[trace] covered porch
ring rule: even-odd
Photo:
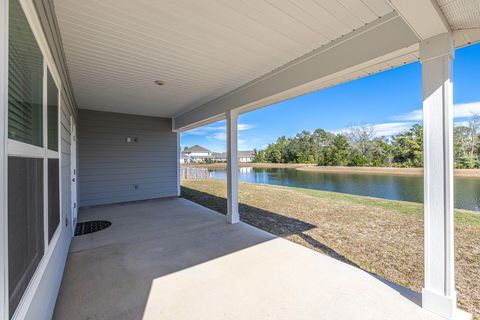
[[[469,318],[457,308],[454,261],[453,168],[453,94],[452,67],[456,49],[480,41],[480,7],[476,0],[456,0],[214,1],[148,1],[0,0],[0,96],[0,129],[2,136],[0,152],[0,193],[2,234],[0,238],[0,314],[6,319],[51,319],[89,319],[441,319]],[[420,297],[361,270],[251,226],[240,221],[238,193],[238,120],[240,115],[291,98],[347,82],[412,62],[422,62],[425,206],[424,215],[424,265],[425,283]],[[227,217],[180,198],[180,133],[226,118],[227,166]],[[77,221],[106,219],[113,223],[107,230],[79,237],[71,237]],[[39,187],[32,191],[35,206],[26,206],[14,196],[29,191],[34,177]],[[38,121],[40,129],[23,119],[17,129],[15,110]],[[13,163],[37,162],[36,175]],[[18,129],[30,132],[27,140],[18,136]],[[50,179],[47,170],[50,157],[54,164]],[[38,238],[28,239],[34,224]],[[53,118],[47,117],[53,98]],[[15,240],[11,235],[21,235],[24,243]],[[16,253],[33,252],[25,259]],[[51,151],[47,142],[57,142]]]
[[[104,219],[112,222],[111,227],[99,232],[73,238],[54,315],[54,319],[275,319],[404,319],[442,319],[421,308],[418,302],[418,296],[407,290],[387,283],[364,271],[244,223],[226,224],[223,215],[182,198],[174,198],[119,205],[111,205],[80,210],[79,220]]]

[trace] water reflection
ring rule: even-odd
[[[415,176],[391,176],[385,175],[332,173],[310,172],[293,169],[277,168],[261,168],[243,167],[239,169],[239,180],[247,182],[258,183],[297,187],[324,190],[358,195],[375,197],[394,200],[401,200],[423,203],[423,177]],[[480,211],[480,179],[474,179],[466,177],[456,177],[454,187],[454,204],[456,208]],[[226,170],[211,169],[209,177],[226,179]]]

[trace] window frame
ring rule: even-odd
[[[0,75],[0,135],[2,142],[0,153],[0,229],[0,296],[0,318],[7,319],[8,315],[7,296],[8,298],[8,251],[7,217],[8,213],[7,208],[7,186],[8,182],[7,175],[7,146],[5,134],[8,129],[8,125],[7,121],[8,117],[8,17],[9,13],[8,8],[8,0],[0,0],[0,70],[3,70]]]
[[[44,194],[43,222],[44,230],[44,253],[11,319],[15,320],[24,318],[36,292],[46,268],[59,241],[64,217],[62,211],[62,172],[61,121],[62,99],[62,82],[41,24],[34,5],[32,1],[24,0],[18,0],[43,57],[43,81],[42,85],[43,95],[42,99],[43,133],[43,147],[35,146],[8,138],[8,49],[9,0],[0,0],[0,24],[0,29],[4,35],[0,40],[0,57],[5,65],[4,71],[1,77],[2,90],[4,94],[2,115],[0,115],[0,120],[3,120],[3,129],[0,125],[5,143],[3,162],[4,176],[8,175],[8,157],[12,156],[44,159]],[[0,220],[3,224],[3,232],[4,236],[0,238],[0,272],[3,271],[1,276],[4,289],[0,296],[0,315],[9,320],[8,249],[8,188],[7,179],[5,178],[0,188],[4,201],[3,207],[0,208]],[[48,239],[48,159],[59,159],[59,224],[50,241]],[[57,129],[58,151],[48,150],[47,113],[47,74],[49,70],[58,91]]]
[[[43,106],[43,132],[45,156],[44,157],[44,229],[45,245],[46,251],[53,245],[60,231],[62,222],[61,197],[62,193],[61,184],[61,161],[60,157],[61,151],[60,147],[61,139],[60,131],[61,127],[60,113],[61,107],[61,86],[58,85],[59,81],[53,76],[52,70],[44,57]],[[49,237],[49,202],[48,204],[49,196],[49,185],[48,181],[49,177],[48,159],[58,159],[59,166],[58,170],[59,202],[59,223],[50,241]],[[48,148],[48,75],[49,71],[51,75],[57,90],[57,139],[58,151],[55,151]]]

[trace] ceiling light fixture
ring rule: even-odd
[[[160,85],[160,86],[165,84],[163,81],[157,80],[153,82],[156,83],[154,84]]]

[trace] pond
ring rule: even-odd
[[[303,171],[294,169],[278,168],[261,168],[243,167],[239,169],[239,180],[247,182],[315,189],[395,200],[409,201],[423,203],[423,176],[418,176],[385,175],[365,174],[327,173],[319,172]],[[455,208],[480,211],[480,179],[464,177],[456,177],[454,187],[454,204]],[[218,169],[209,169],[209,177],[226,179],[226,170]]]

